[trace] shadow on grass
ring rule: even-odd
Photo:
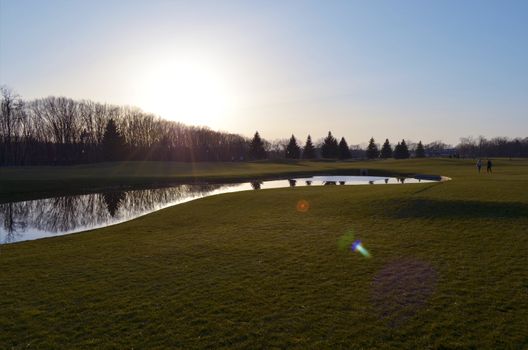
[[[491,202],[463,200],[444,200],[422,199],[411,199],[413,200],[400,201],[394,200],[384,204],[389,208],[385,211],[389,216],[397,218],[474,218],[513,218],[528,217],[528,204],[517,202]]]
[[[414,316],[424,307],[435,290],[437,279],[437,273],[434,268],[427,263],[422,261],[406,258],[393,261],[384,266],[375,276],[371,284],[372,288],[371,293],[371,302],[374,308],[382,320],[387,321],[390,327],[398,327]]]

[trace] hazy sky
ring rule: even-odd
[[[191,124],[206,124],[213,128],[250,135],[257,129],[266,139],[285,138],[293,133],[304,141],[308,132],[316,140],[332,130],[336,137],[345,136],[351,145],[365,142],[373,135],[378,141],[404,139],[428,142],[439,139],[455,144],[461,136],[528,136],[528,1],[399,1],[108,1],[49,1],[0,0],[0,83],[10,86],[26,99],[56,95],[140,107],[163,117]]]

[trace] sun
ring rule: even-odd
[[[140,78],[137,94],[138,104],[146,111],[157,114],[166,119],[178,121],[188,124],[207,126],[215,128],[219,127],[232,111],[234,107],[235,94],[229,84],[229,80],[222,74],[223,70],[204,60],[186,58],[188,59],[174,59],[160,60],[151,64]]]

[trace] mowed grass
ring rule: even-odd
[[[528,347],[528,161],[497,160],[493,175],[477,174],[472,161],[455,160],[372,162],[372,166],[404,173],[432,173],[453,177],[451,182],[409,185],[307,187],[243,192],[210,197],[169,208],[123,224],[79,234],[0,246],[0,348],[109,348],[239,348],[454,349],[524,349]],[[339,239],[350,232],[360,239],[372,258],[338,248]],[[311,207],[306,213],[295,210],[298,200],[307,200]]]
[[[40,198],[59,193],[64,194],[97,191],[111,187],[123,187],[160,186],[174,183],[194,181],[203,182],[225,182],[244,181],[260,178],[267,178],[279,176],[297,176],[314,174],[318,173],[359,175],[359,170],[363,168],[369,168],[371,174],[393,174],[397,170],[403,174],[414,174],[415,169],[401,162],[396,169],[393,165],[393,160],[375,162],[298,161],[226,162],[209,162],[189,163],[167,162],[121,162],[52,167],[52,166],[12,167],[0,168],[0,203],[15,200],[20,200]],[[437,164],[426,161],[420,161],[421,165],[425,167]]]

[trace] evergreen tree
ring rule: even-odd
[[[323,144],[321,147],[322,157],[325,158],[337,158],[339,153],[339,148],[337,140],[333,137],[330,131],[329,131],[327,136],[324,140]]]
[[[388,139],[387,138],[383,145],[381,150],[380,157],[385,159],[390,158],[393,156],[393,151]]]
[[[297,141],[294,135],[292,135],[288,144],[286,148],[286,158],[292,159],[296,159],[300,158],[301,149],[300,148],[297,143]]]
[[[401,154],[403,159],[406,159],[410,157],[410,153],[407,145],[406,144],[405,140],[402,140],[401,145]]]
[[[378,147],[375,142],[374,138],[371,138],[368,145],[366,153],[368,159],[375,159],[379,157],[379,152]]]
[[[303,153],[302,155],[303,159],[314,159],[315,157],[315,148],[313,145],[310,134],[308,135],[305,146],[304,145]]]
[[[401,144],[399,141],[394,150],[394,152],[393,157],[396,159],[405,159],[409,158],[410,154],[407,146],[405,142],[405,140],[402,140]]]
[[[393,156],[396,159],[400,159],[402,158],[401,153],[401,146],[400,142],[398,142],[394,149]]]
[[[424,158],[425,156],[425,150],[423,145],[421,141],[419,141],[419,142],[416,149],[415,154],[416,158]]]
[[[339,159],[347,159],[351,158],[351,153],[347,143],[344,137],[343,136],[339,143]]]
[[[104,158],[107,161],[116,161],[122,159],[124,152],[124,140],[118,131],[117,126],[114,120],[110,119],[107,124],[106,127],[102,142]]]
[[[250,144],[249,149],[249,155],[251,159],[265,159],[267,156],[266,152],[264,148],[264,144],[258,132],[257,130]]]

